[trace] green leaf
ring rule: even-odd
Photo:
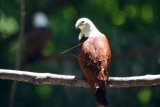
[[[36,92],[38,96],[44,99],[46,99],[50,98],[52,91],[52,87],[48,85],[38,85],[40,86],[36,86],[35,89]]]
[[[147,4],[146,4],[142,6],[141,11],[141,17],[143,21],[147,23],[151,23],[153,20],[153,9],[151,5]]]
[[[125,13],[120,11],[118,11],[114,13],[112,17],[112,20],[113,24],[117,25],[118,26],[123,25],[125,23],[126,19]]]
[[[63,9],[63,15],[64,19],[68,20],[72,20],[76,17],[74,16],[77,16],[77,12],[75,8],[70,6],[66,7]]]
[[[46,56],[52,55],[54,53],[55,47],[52,41],[50,40],[49,40],[43,49],[43,54]]]
[[[131,4],[128,4],[126,5],[124,10],[127,16],[132,18],[136,17],[137,13],[137,7],[135,5]]]
[[[7,38],[8,35],[9,37],[9,35],[14,33],[18,31],[18,24],[15,18],[14,18],[10,16],[6,16],[4,12],[2,11],[0,11],[0,31],[3,35],[3,38]]]
[[[137,94],[137,97],[140,101],[144,103],[148,103],[150,100],[152,96],[151,90],[148,88],[142,88],[142,90],[141,88]]]

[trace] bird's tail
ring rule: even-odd
[[[102,88],[101,88],[97,89],[97,90],[95,94],[96,99],[96,103],[97,107],[108,107],[109,104],[107,99],[106,96],[106,90]]]

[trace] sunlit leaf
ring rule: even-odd
[[[147,4],[146,4],[142,6],[141,11],[141,18],[142,18],[144,22],[149,23],[151,23],[153,20],[153,9],[151,5]]]
[[[126,20],[126,16],[125,16],[124,12],[117,11],[119,12],[115,12],[112,17],[113,24],[118,25],[116,26],[123,25],[124,24]]]
[[[144,103],[148,103],[150,100],[152,96],[151,90],[148,88],[143,88],[140,90],[139,91],[137,94],[137,97],[140,101]]]
[[[125,8],[126,15],[130,17],[135,17],[137,13],[137,9],[135,5],[131,4],[127,4]]]
[[[101,3],[105,5],[105,9],[109,11],[109,12],[113,12],[118,10],[118,1],[116,0],[103,0],[105,1]]]
[[[55,47],[53,41],[50,40],[50,42],[49,40],[43,49],[43,54],[46,56],[52,55],[55,49]]]
[[[5,13],[2,11],[0,11],[0,32],[5,35],[4,36],[3,38],[7,37],[8,36],[13,33],[17,32],[18,30],[18,24],[16,20],[17,19],[12,18],[14,17],[6,16]]]
[[[63,17],[67,20],[72,20],[77,14],[76,9],[74,7],[68,6],[69,7],[65,7],[63,11]]]
[[[52,91],[52,87],[48,85],[40,85],[35,87],[35,92],[36,90],[37,95],[44,99],[48,99],[51,95]]]

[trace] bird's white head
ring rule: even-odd
[[[33,21],[33,25],[35,28],[44,27],[46,27],[44,28],[48,27],[48,19],[46,15],[42,12],[38,12],[34,14]]]
[[[80,29],[81,30],[86,29],[84,28],[89,27],[93,24],[92,21],[87,18],[82,18],[78,19],[75,25],[75,27]]]
[[[81,31],[79,35],[79,39],[80,41],[83,36],[87,37],[94,36],[98,34],[101,34],[95,26],[92,21],[87,18],[82,18],[78,19],[75,25],[75,28],[79,28]]]

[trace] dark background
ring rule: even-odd
[[[160,74],[160,0],[26,0],[25,38],[26,42],[30,32],[33,28],[32,23],[33,14],[38,11],[42,11],[48,16],[50,29],[52,30],[52,37],[47,42],[42,50],[44,57],[38,59],[31,63],[25,62],[25,55],[24,55],[21,68],[23,70],[28,70],[34,72],[47,72],[59,74],[76,75],[82,75],[76,58],[70,55],[69,53],[76,54],[77,50],[75,49],[62,55],[59,53],[76,45],[77,45],[79,32],[74,26],[77,19],[81,17],[87,17],[91,19],[100,31],[107,35],[109,40],[112,52],[112,61],[109,76],[136,76],[148,74]],[[15,99],[15,107],[95,107],[94,94],[88,89],[76,87],[44,85],[35,86],[27,83],[19,82],[17,88]],[[0,69],[15,69],[17,47],[20,25],[19,27],[20,17],[20,5],[19,0],[1,0],[0,3]],[[160,86],[153,86],[151,87],[143,87],[121,88],[109,88],[107,94],[110,103],[110,107],[160,107]],[[6,80],[0,80],[0,107],[8,107],[10,90],[12,81]]]

